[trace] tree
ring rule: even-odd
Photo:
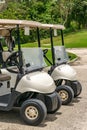
[[[57,0],[56,3],[58,6],[58,7],[60,14],[61,23],[65,25],[67,24],[67,21],[69,25],[68,19],[69,20],[70,15],[72,11],[73,5],[73,0]]]
[[[75,0],[74,3],[74,7],[73,7],[71,15],[72,15],[72,20],[75,20],[77,23],[79,29],[83,28],[81,27],[86,27],[87,25],[87,0],[84,1],[80,0]]]

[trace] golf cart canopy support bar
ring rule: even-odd
[[[20,72],[22,75],[23,72],[23,68],[22,70],[23,64],[22,55],[20,42],[20,36],[19,25],[17,23],[17,35],[18,47],[19,59]]]
[[[63,31],[61,29],[61,36],[62,42],[62,46],[64,46],[64,42]]]
[[[38,47],[41,47],[40,38],[39,28],[37,26],[37,33],[38,43]]]
[[[53,33],[53,29],[51,27],[50,29],[50,34],[51,46],[52,55],[53,65],[55,65],[55,58],[54,54],[53,41],[53,35],[52,37]]]
[[[18,47],[19,52],[21,50],[20,43],[20,34],[19,29],[19,25],[17,23],[17,35]]]

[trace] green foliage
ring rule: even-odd
[[[23,0],[12,0],[12,2],[7,2],[6,5],[7,8],[0,13],[0,18],[17,19],[27,19],[34,20],[46,23],[60,23],[64,24],[68,27],[71,27],[72,25],[72,21],[76,21],[77,23],[78,28],[85,27],[87,23],[87,0],[55,0]]]
[[[13,2],[9,2],[7,7],[6,10],[5,10],[1,13],[0,14],[0,18],[4,18],[7,19],[5,18],[10,19],[27,19],[28,15],[28,7],[26,8],[25,4],[22,4],[14,2],[14,5]]]
[[[32,20],[39,21],[43,23],[47,23],[64,24],[66,26],[66,30],[65,33],[68,33],[73,31],[77,31],[79,29],[87,28],[87,0],[53,0],[19,0],[6,0],[6,4],[4,9],[3,10],[0,14],[0,18],[11,19],[17,19]],[[25,32],[21,31],[20,36],[21,34],[21,43],[30,42],[32,42],[37,41],[36,30],[32,31],[30,36],[24,36],[23,33]],[[41,35],[41,39],[49,37],[49,33],[46,31],[42,30],[40,33]],[[13,2],[10,2],[11,1]]]
[[[66,34],[64,35],[65,47],[68,48],[80,48],[84,47],[82,48],[87,47],[87,31],[85,30],[80,30],[82,31],[73,32],[75,33]],[[46,38],[46,39],[41,40],[41,47],[46,48],[51,48],[50,43],[50,38]],[[30,43],[23,44],[22,47],[37,47],[38,46],[37,42],[28,42]],[[54,37],[53,39],[54,43],[55,46],[60,45],[61,45],[61,38],[59,35],[58,37]]]
[[[77,23],[77,25],[78,29],[82,29],[80,28],[85,27],[87,26],[87,0],[82,0],[84,1],[80,0],[75,0],[74,3],[73,9],[71,14],[73,21],[74,19]]]

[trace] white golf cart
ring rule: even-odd
[[[49,49],[46,49],[42,52],[44,52],[44,56],[47,61],[51,64],[51,68],[50,68],[48,73],[49,73],[54,80],[56,84],[57,87],[56,90],[60,95],[61,98],[63,102],[62,102],[64,105],[70,103],[72,101],[73,97],[76,97],[80,95],[82,91],[82,87],[80,83],[77,79],[76,72],[68,63],[69,59],[69,57],[65,49],[64,43],[63,30],[66,28],[62,25],[58,25],[48,24],[42,24],[42,28],[46,29],[44,28],[51,30],[49,31],[50,33],[51,48],[52,58],[52,62],[50,61],[46,55],[46,54],[48,50]],[[57,31],[60,31],[61,37],[61,42],[62,46],[54,46],[53,35],[53,31],[54,29],[54,34],[58,35],[57,34]],[[39,48],[40,46],[40,38],[39,40]],[[39,31],[38,32],[39,34]]]
[[[48,49],[44,49],[43,51],[44,55],[43,53],[45,59],[49,62],[51,66],[50,69],[45,69],[44,67],[44,71],[48,72],[51,76],[55,82],[56,86],[57,86],[56,90],[60,96],[62,100],[62,104],[65,105],[66,105],[72,102],[73,98],[78,96],[78,94],[79,96],[82,90],[82,87],[78,80],[77,81],[76,75],[76,71],[68,64],[67,63],[67,62],[69,59],[68,55],[65,49],[64,45],[63,30],[66,28],[62,25],[48,24],[41,24],[41,26],[37,28],[38,41],[38,45],[39,49],[41,47],[40,36],[40,30],[38,29],[45,29],[49,30],[50,34],[51,48],[52,57],[52,61],[50,61],[50,60],[46,55],[46,54],[48,51]],[[59,30],[61,33],[62,42],[62,46],[54,46],[53,41],[53,30],[55,31]],[[56,33],[57,35],[57,32]]]
[[[25,64],[24,65],[24,60],[23,55],[21,50],[20,39],[20,32],[19,28],[26,28],[24,27],[36,28],[40,26],[40,23],[32,21],[20,20],[14,20],[0,19],[0,34],[3,36],[7,36],[7,30],[8,32],[8,33],[15,29],[16,29],[17,38],[18,44],[18,49],[19,50],[10,52],[8,51],[4,51],[2,48],[0,51],[0,56],[2,60],[1,59],[0,65],[1,69],[0,70],[0,110],[7,111],[8,111],[14,108],[15,107],[19,107],[20,109],[20,114],[23,119],[27,124],[32,125],[38,125],[46,118],[47,114],[47,112],[49,113],[53,113],[57,111],[60,107],[61,106],[61,102],[60,98],[55,91],[56,87],[54,82],[53,80],[46,72],[42,71],[41,71],[43,67],[43,63],[39,65],[37,61],[36,67],[35,65],[34,67],[32,61]],[[4,29],[4,34],[3,32]],[[31,65],[32,62],[32,67]]]

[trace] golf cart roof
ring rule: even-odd
[[[64,30],[65,29],[64,25],[54,24],[42,24],[42,28],[50,29],[49,28],[55,29]]]
[[[0,35],[4,36],[8,35],[7,36],[9,35],[9,31],[7,30],[11,30],[15,28],[16,28],[16,27],[18,24],[20,28],[29,27],[30,28],[34,28],[41,27],[41,23],[34,21],[22,20],[18,20],[4,19],[0,19]]]
[[[3,36],[7,36],[5,35],[9,36],[9,31],[7,30],[11,30],[15,28],[17,27],[15,26],[19,25],[20,28],[28,27],[31,28],[35,28],[39,27],[37,28],[50,29],[48,28],[63,30],[66,28],[62,25],[56,24],[43,24],[39,22],[26,20],[19,20],[5,19],[0,19],[0,35]]]
[[[23,27],[24,26],[35,27],[33,28],[38,27],[41,25],[40,23],[35,21],[21,20],[16,20],[4,19],[0,19],[0,28],[8,28],[12,27],[11,28],[16,26],[14,25],[19,25]]]
[[[4,19],[0,19],[0,30],[6,29],[10,29],[15,28],[16,25],[20,25],[20,27],[24,27],[27,26],[31,28],[39,27],[40,28],[48,28],[59,29],[63,30],[66,28],[62,25],[56,24],[42,24],[39,22],[34,21],[22,20],[18,20]]]

